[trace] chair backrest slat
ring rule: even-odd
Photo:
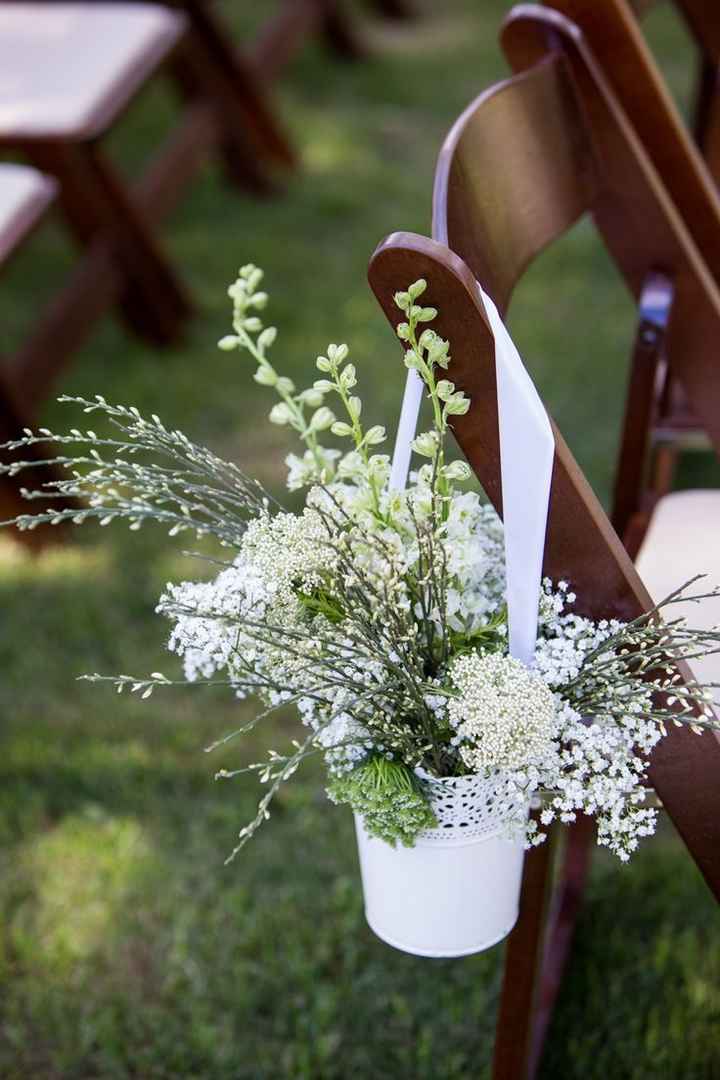
[[[602,166],[591,212],[603,239],[637,301],[651,271],[662,271],[674,282],[675,296],[667,339],[667,353],[670,366],[720,458],[720,359],[716,345],[720,335],[720,291],[684,222],[576,26],[557,11],[523,3],[512,10],[503,27],[502,43],[512,67],[519,73],[531,68],[559,52],[568,64],[597,161]]]
[[[550,242],[568,229],[591,205],[596,188],[595,165],[570,80],[568,69],[559,57],[552,57],[518,77],[502,82],[474,101],[456,122],[446,140],[437,163],[433,204],[433,236],[461,255],[492,294],[501,310],[506,307],[514,285],[533,258]]]
[[[714,275],[720,279],[720,200],[714,178],[682,118],[627,0],[549,0],[549,5],[576,23],[644,146]],[[714,23],[717,27],[720,47],[720,13],[716,12]]]

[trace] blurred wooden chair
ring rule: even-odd
[[[253,52],[259,73],[265,78],[274,79],[292,58],[308,37],[321,33],[335,53],[349,60],[362,58],[367,50],[348,11],[347,0],[282,0],[275,14],[266,21]],[[416,13],[411,0],[368,0],[368,4],[381,16],[393,19],[408,19]]]
[[[576,25],[645,148],[713,273],[720,281],[720,195],[708,167],[682,118],[661,72],[650,50],[629,0],[604,0],[600,5],[592,0],[545,0],[545,5],[560,12]],[[720,64],[720,15],[713,5],[693,3],[689,0],[676,0],[681,10],[694,11],[699,37],[701,28],[709,55],[715,55],[715,65]]]
[[[671,494],[679,455],[686,450],[707,449],[710,444],[702,424],[689,404],[681,381],[674,373],[663,346],[673,300],[673,283],[661,272],[649,276],[638,302],[641,327],[633,357],[613,499],[612,521],[633,558],[639,553],[646,579],[656,585],[651,591],[665,595],[671,590],[672,561],[650,559],[648,551],[668,548],[680,522],[704,522],[716,502],[716,493],[688,492]],[[709,177],[706,165],[688,134],[642,36],[626,0],[607,0],[600,6],[584,0],[551,0],[549,7],[574,15],[583,22],[564,22],[560,29],[552,18],[537,11],[531,17],[549,45],[556,37],[575,37],[587,57],[591,54],[643,145],[710,272],[720,284],[720,193]]]
[[[570,18],[582,34],[648,154],[716,280],[720,281],[720,193],[716,182],[720,174],[720,84],[710,92],[720,70],[720,18],[713,6],[693,0],[677,0],[677,5],[693,32],[703,57],[696,123],[697,144],[690,135],[646,42],[629,0],[606,0],[600,5],[591,0],[545,0],[546,4]],[[656,371],[647,369],[645,377],[654,381],[643,388],[636,380],[629,401],[616,490],[614,524],[624,534],[633,514],[640,514],[627,541],[635,553],[654,502],[671,490],[679,454],[686,449],[706,449],[707,441],[677,381],[673,379],[664,358],[659,358]],[[644,436],[638,437],[641,424],[652,425],[653,458],[646,476]],[[711,175],[713,138],[717,138],[716,175]],[[645,14],[654,3],[634,4],[638,14]],[[704,159],[699,149],[710,150],[710,159]],[[659,297],[658,285],[653,292],[655,308]],[[651,410],[640,404],[646,399]]]
[[[382,244],[371,261],[370,282],[391,323],[399,321],[392,294],[420,275],[429,280],[428,300],[441,310],[437,330],[453,342],[453,381],[470,395],[473,408],[453,426],[459,442],[492,502],[502,510],[493,349],[475,282],[476,277],[505,312],[518,279],[535,256],[588,212],[641,308],[632,362],[635,371],[650,352],[652,364],[664,353],[689,402],[720,454],[720,366],[715,355],[720,321],[720,291],[634,131],[574,26],[556,12],[523,4],[509,15],[503,31],[503,46],[517,75],[485,92],[462,114],[449,134],[438,161],[433,204],[433,241],[407,234],[396,234]],[[508,942],[494,1058],[494,1080],[526,1080],[535,1074],[569,950],[588,867],[592,830],[585,819],[568,831],[559,859],[555,890],[549,844],[527,855],[520,918]],[[556,452],[544,571],[550,578],[570,580],[579,597],[579,611],[594,617],[634,618],[652,604],[628,554],[556,430]],[[713,735],[702,739],[676,728],[653,754],[649,778],[712,891],[720,901],[720,739]],[[672,538],[656,534],[644,557],[671,563],[680,583],[697,570],[697,565],[680,565],[683,555],[701,558],[701,567],[720,579],[719,544],[677,544],[677,534],[697,537],[698,521],[686,506]],[[720,493],[703,493],[702,536],[720,532]]]
[[[350,60],[362,57],[365,51],[344,4],[339,0],[281,0],[274,14],[265,21],[252,52],[259,75],[265,80],[273,80],[290,61],[310,36],[321,34],[336,54]]]
[[[0,165],[0,269],[5,267],[44,217],[56,194],[56,185],[53,179],[43,175],[28,166],[6,163]],[[25,411],[20,397],[15,390],[13,374],[6,366],[7,357],[2,357],[3,365],[0,369],[0,443],[16,438],[28,424],[30,417]],[[0,478],[0,519],[5,519],[26,511],[27,505],[21,497],[19,483],[12,477],[4,475]],[[46,529],[19,537],[23,543],[39,548],[50,539],[51,531]],[[61,478],[61,471],[55,471],[49,466],[38,467],[38,473],[42,473],[44,483]],[[29,448],[38,460],[48,454]]]
[[[261,77],[249,52],[234,45],[231,31],[225,26],[212,0],[164,0],[165,3],[182,11],[188,19],[196,47],[204,51],[206,62],[210,63],[219,93],[225,97],[227,108],[235,110],[242,119],[247,134],[261,161],[265,158],[269,164],[292,169],[296,164],[296,156],[279,120],[269,104]],[[264,188],[266,179],[261,171],[253,180]],[[182,68],[179,73],[182,81]]]
[[[720,20],[718,16],[717,5],[710,0],[672,0],[693,38],[697,48],[699,58],[694,107],[693,133],[715,179],[720,183]],[[632,0],[632,8],[641,18],[661,0]],[[604,5],[595,5],[598,9]]]
[[[59,182],[59,201],[75,236],[86,246],[102,236],[122,274],[122,308],[128,323],[139,333],[160,344],[176,341],[191,307],[184,289],[159,249],[152,224],[171,207],[212,146],[219,147],[232,178],[248,187],[267,191],[269,181],[263,153],[241,104],[244,95],[231,82],[192,22],[179,12],[146,3],[55,3],[13,2],[0,4],[0,149],[21,154],[44,172],[54,175]],[[183,120],[131,191],[101,148],[101,141],[147,81],[163,67],[169,68],[192,103],[183,112]]]

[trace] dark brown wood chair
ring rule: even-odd
[[[366,53],[366,47],[348,11],[346,0],[284,0],[277,12],[265,23],[253,52],[259,72],[266,78],[275,78],[296,53],[309,36],[320,33],[338,56],[350,60],[362,58]],[[411,0],[368,0],[368,4],[382,17],[394,19],[408,19],[415,14]]]
[[[673,0],[693,38],[698,51],[698,72],[696,84],[693,125],[693,133],[715,179],[720,183],[720,21],[716,5],[710,0]],[[640,18],[657,5],[661,0],[631,0],[633,8]]]
[[[687,129],[647,44],[629,0],[606,0],[600,5],[591,0],[546,0],[546,4],[570,18],[583,36],[645,148],[715,278],[720,282],[720,191],[700,148],[710,145],[702,137],[696,143]],[[670,492],[679,455],[684,449],[704,449],[708,443],[677,382],[672,379],[662,356],[656,365],[643,365],[645,375],[635,380],[629,405],[617,481],[613,520],[622,535],[635,514],[634,535],[627,540],[635,552],[647,523],[647,513],[658,499]],[[710,5],[680,0],[677,4],[701,47],[703,59],[698,126],[709,135],[716,106],[720,137],[720,96],[709,94],[707,68],[713,56],[716,74],[720,57],[720,14]],[[653,459],[648,469],[645,459],[645,433],[639,434],[640,422],[652,425]],[[660,285],[658,281],[653,291],[656,320]],[[636,4],[637,14],[645,14],[653,3]],[[665,294],[666,315],[670,296]]]
[[[546,0],[546,5],[570,17],[583,36],[645,148],[714,276],[720,281],[720,196],[705,162],[685,126],[646,43],[628,0],[607,0],[599,5],[587,0]],[[679,456],[685,449],[705,449],[708,441],[659,350],[650,350],[651,362],[643,360],[644,350],[637,355],[623,436],[612,517],[613,522],[634,554],[638,548],[654,504],[671,490]],[[657,278],[650,294],[653,328],[644,328],[646,345],[656,333],[658,321],[666,320],[672,295]],[[648,439],[652,449],[650,465],[646,453]],[[641,13],[653,6],[646,2]]]
[[[43,219],[56,196],[56,185],[54,180],[27,166],[7,163],[0,165],[0,269],[4,268]],[[28,425],[29,417],[15,388],[13,374],[5,362],[9,359],[2,356],[3,363],[0,373],[0,443],[16,437]],[[14,477],[4,474],[0,480],[0,519],[5,519],[23,512],[27,505],[21,496],[19,483]],[[56,530],[43,529],[30,534],[21,541],[37,549],[56,537]],[[62,473],[49,466],[40,467],[46,482],[59,479]],[[45,455],[37,452],[37,458]]]
[[[371,261],[370,281],[390,321],[398,322],[392,293],[420,275],[429,280],[428,299],[441,310],[438,331],[453,342],[454,381],[469,394],[474,406],[453,430],[492,502],[502,511],[493,350],[475,279],[492,295],[503,312],[508,308],[513,288],[533,258],[585,214],[590,214],[628,286],[641,306],[634,354],[664,355],[716,450],[720,452],[720,371],[715,346],[720,326],[720,292],[647,154],[576,29],[558,13],[524,4],[507,19],[503,35],[504,49],[518,74],[481,95],[456,122],[441,153],[436,172],[433,213],[433,240],[397,233],[382,244]],[[583,820],[570,830],[558,858],[557,887],[551,891],[552,853],[548,844],[528,854],[519,920],[508,944],[494,1059],[495,1080],[525,1080],[535,1074],[567,956],[588,866],[591,827]],[[623,545],[556,430],[556,454],[544,570],[551,578],[572,580],[585,614],[631,618],[649,607],[651,600]],[[716,898],[720,899],[720,738],[700,738],[677,728],[652,756],[650,780]],[[720,531],[720,507],[716,501],[713,513]]]
[[[308,39],[314,35],[321,34],[335,53],[341,57],[350,60],[360,58],[365,54],[365,49],[343,4],[338,0],[283,0],[278,9],[264,24],[252,51],[259,75],[267,82],[275,79]]]
[[[212,146],[217,146],[233,179],[256,190],[269,188],[268,155],[290,159],[279,136],[273,140],[255,121],[257,110],[247,108],[247,95],[210,50],[209,35],[197,33],[197,24],[177,11],[151,4],[14,2],[0,4],[0,149],[20,154],[59,182],[59,201],[74,234],[88,248],[101,236],[122,278],[121,305],[128,322],[138,332],[159,344],[176,341],[191,307],[183,287],[161,252],[152,226],[172,206],[185,182],[193,175]],[[181,123],[131,191],[103,152],[102,141],[146,82],[162,68],[174,75],[188,101]],[[100,273],[95,278],[98,293],[107,292],[107,282]]]

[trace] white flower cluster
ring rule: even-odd
[[[309,594],[327,580],[336,560],[333,544],[335,537],[330,519],[322,517],[312,506],[308,506],[298,515],[282,512],[273,517],[265,516],[257,519],[249,524],[241,545],[242,556],[273,592],[275,605],[298,611],[298,593]],[[278,609],[277,616],[283,617]]]
[[[361,765],[387,760],[441,777],[474,773],[492,780],[499,815],[524,824],[532,796],[544,797],[540,821],[527,824],[528,843],[540,843],[552,821],[572,822],[579,812],[596,817],[599,841],[625,859],[654,828],[655,812],[644,805],[647,756],[664,733],[651,691],[637,672],[613,663],[621,624],[615,621],[594,622],[571,611],[575,598],[566,582],[543,582],[536,654],[530,669],[507,655],[506,594],[503,528],[498,515],[473,492],[459,491],[455,483],[470,475],[464,462],[445,462],[444,442],[450,418],[466,412],[470,402],[445,375],[450,363],[449,346],[427,324],[437,312],[418,303],[426,283],[416,282],[395,300],[407,318],[397,329],[407,346],[406,365],[421,374],[433,409],[434,427],[415,438],[413,449],[424,461],[403,493],[388,491],[390,457],[373,451],[386,438],[383,427],[363,428],[356,373],[347,345],[330,345],[315,363],[321,377],[301,392],[272,366],[267,354],[276,334],[256,314],[266,304],[258,269],[247,265],[232,289],[234,334],[222,340],[222,348],[243,348],[259,364],[254,378],[278,394],[270,421],[293,428],[306,445],[302,455],[287,456],[289,490],[307,489],[304,510],[297,514],[261,512],[247,525],[235,563],[210,583],[169,586],[159,608],[176,620],[169,647],[183,656],[189,680],[223,673],[240,694],[251,688],[271,707],[293,701],[340,792],[354,790],[345,780]],[[325,432],[351,441],[344,451],[322,445]],[[330,399],[344,410],[341,420],[325,402]]]
[[[451,698],[448,707],[448,716],[457,733],[454,742],[459,748],[462,759],[473,773],[489,769],[508,770],[520,768],[545,753],[557,731],[556,710],[553,695],[546,682],[531,672],[517,659],[498,653],[469,653],[454,660],[449,669],[449,678],[458,695]]]
[[[6,448],[36,447],[50,437],[80,450],[56,459],[71,475],[53,485],[55,496],[71,498],[71,505],[16,517],[18,527],[29,530],[42,523],[126,520],[133,531],[152,519],[170,531],[211,535],[236,557],[211,581],[169,585],[157,608],[174,622],[169,648],[183,658],[186,679],[225,682],[239,695],[256,694],[266,708],[236,732],[248,730],[279,706],[294,703],[308,732],[287,756],[271,750],[266,761],[249,766],[268,787],[253,821],[241,831],[237,852],[268,814],[269,801],[309,753],[323,752],[335,791],[357,809],[371,804],[384,833],[407,840],[420,819],[415,769],[441,779],[487,773],[510,816],[525,820],[530,797],[541,792],[545,801],[539,828],[528,827],[532,843],[553,820],[570,821],[580,812],[596,816],[600,841],[625,858],[654,826],[654,812],[643,805],[647,757],[670,723],[716,728],[710,689],[682,679],[676,662],[718,651],[720,629],[692,630],[681,620],[660,621],[657,609],[631,624],[591,621],[568,610],[575,598],[565,583],[543,586],[536,656],[528,671],[508,656],[503,528],[495,512],[457,484],[471,475],[465,462],[446,460],[446,443],[452,422],[470,409],[470,399],[452,380],[450,345],[430,326],[438,312],[421,302],[428,283],[419,279],[393,298],[403,317],[395,329],[405,348],[405,365],[420,376],[432,415],[432,426],[416,437],[411,448],[423,461],[404,492],[389,491],[390,458],[376,449],[387,440],[382,425],[365,426],[356,370],[346,344],[330,344],[314,363],[318,377],[303,390],[276,369],[269,355],[278,333],[260,317],[268,302],[259,268],[247,263],[228,291],[233,303],[232,331],[218,343],[223,350],[241,350],[255,361],[254,380],[277,395],[268,419],[297,433],[304,451],[287,457],[289,490],[307,489],[304,510],[286,514],[255,480],[154,417],[146,420],[136,408],[79,398],[66,399],[111,421],[117,437],[99,437],[91,429],[54,437],[46,428],[9,443]],[[119,675],[111,681],[145,696],[173,681],[155,672],[147,679]],[[323,445],[327,436],[345,440],[344,450]],[[14,473],[36,461],[15,461],[3,468]],[[697,602],[719,593],[683,597]]]
[[[253,641],[238,628],[241,620],[262,620],[272,596],[265,578],[239,556],[211,582],[185,582],[178,584],[169,583],[157,607],[157,611],[175,620],[168,644],[169,650],[183,657],[185,677],[191,682],[210,678],[217,672],[225,672],[232,683],[241,682],[240,656],[249,664],[260,660]],[[245,696],[244,689],[237,689],[239,696]]]

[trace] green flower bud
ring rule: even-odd
[[[261,385],[270,386],[274,386],[278,381],[278,376],[272,367],[268,364],[260,365],[254,375],[254,380]]]
[[[339,379],[341,386],[345,389],[349,389],[355,386],[357,382],[356,375],[356,370],[354,364],[348,364],[341,373]]]
[[[328,429],[335,422],[335,417],[332,411],[328,407],[322,406],[314,413],[309,426],[309,430],[316,432]]]
[[[236,348],[239,344],[239,338],[234,335],[226,335],[218,341],[218,348],[224,351],[230,351]]]
[[[456,460],[447,465],[443,469],[443,474],[447,480],[466,480],[470,478],[471,474],[471,470],[467,463],[460,460]]]
[[[332,433],[341,437],[345,437],[352,434],[352,427],[347,423],[340,421],[336,421],[331,428]]]
[[[262,351],[272,346],[277,336],[277,328],[270,326],[264,329],[259,336],[257,342],[258,348]]]
[[[329,344],[327,351],[328,357],[330,361],[337,365],[341,364],[346,359],[349,354],[349,347],[345,344],[335,345],[337,344]]]
[[[384,427],[380,425],[375,425],[368,430],[365,437],[366,444],[370,446],[382,443],[386,437],[386,432]]]
[[[470,399],[465,396],[461,391],[451,397],[445,404],[445,411],[447,415],[464,415],[468,412],[470,405]]]
[[[286,425],[292,420],[292,412],[286,403],[280,402],[273,406],[269,414],[270,422],[279,425]]]
[[[407,291],[412,301],[414,301],[426,290],[427,286],[426,280],[421,278],[410,285]]]
[[[448,401],[455,390],[455,384],[448,380],[441,380],[437,385],[436,390],[438,398],[443,401]]]
[[[324,394],[314,387],[303,390],[299,396],[300,401],[312,408],[316,408],[322,405]]]
[[[431,458],[435,455],[438,445],[438,437],[436,431],[428,431],[417,436],[411,445],[413,450],[421,456]]]

